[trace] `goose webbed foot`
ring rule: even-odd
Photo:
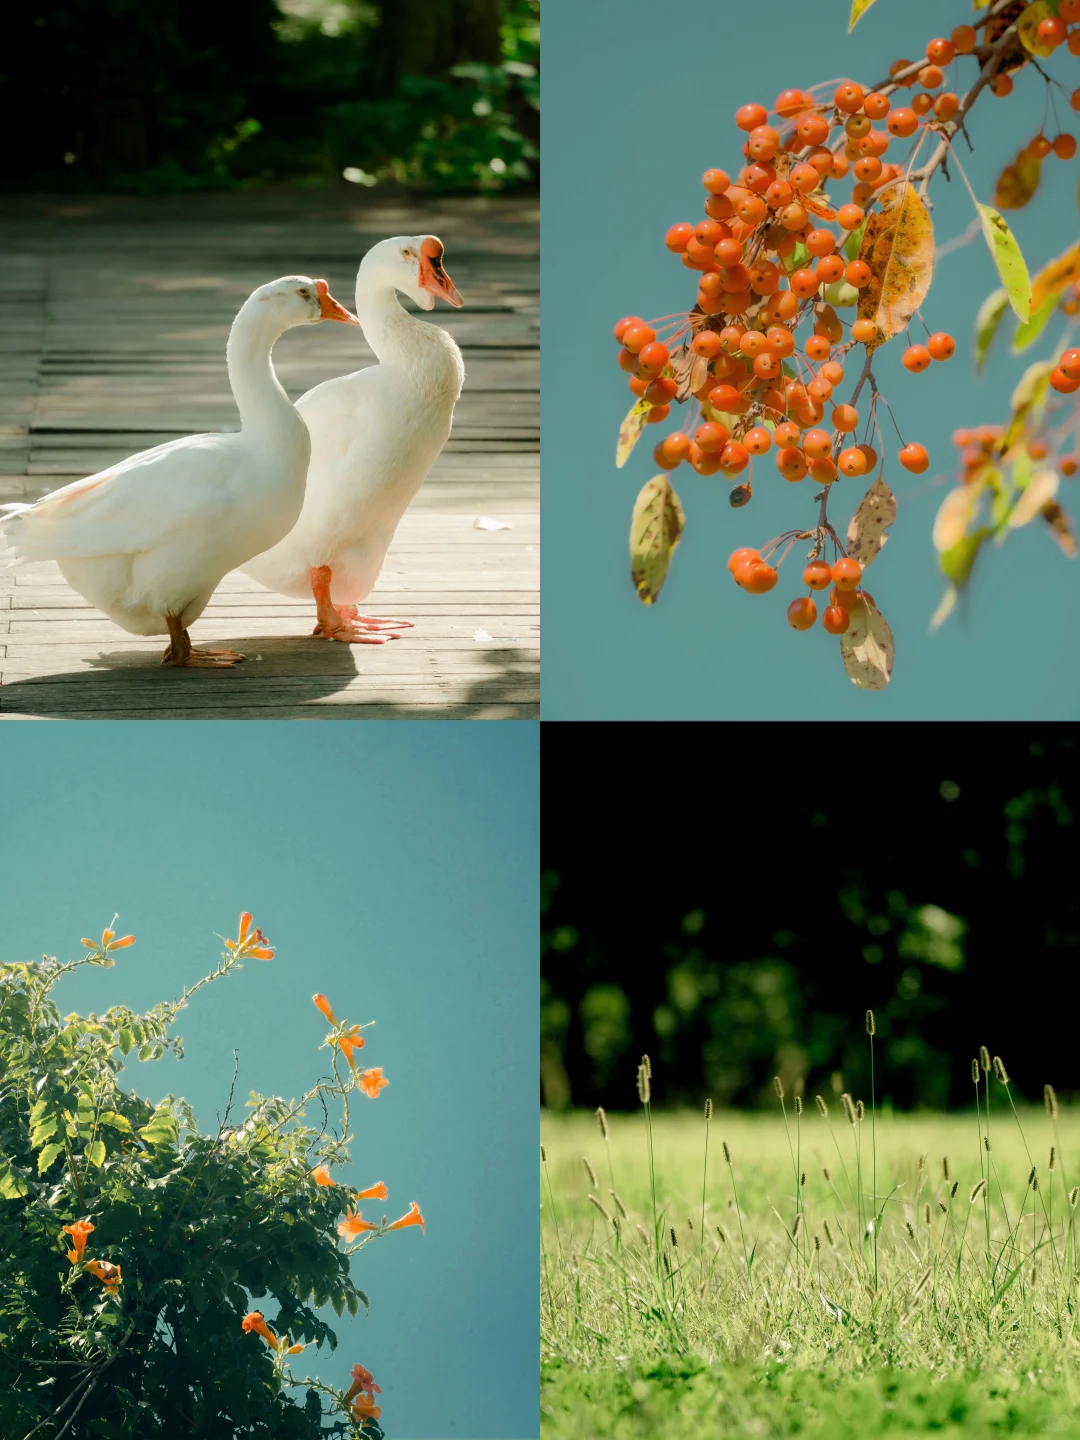
[[[355,604],[335,605],[330,598],[331,570],[329,566],[310,568],[311,585],[317,608],[318,620],[312,634],[318,637],[350,644],[383,644],[398,637],[399,629],[411,628],[412,622],[387,620],[362,615]]]
[[[170,640],[163,654],[161,664],[180,668],[230,668],[243,661],[245,657],[238,652],[228,649],[215,649],[200,647],[193,647],[187,630],[181,626],[178,617],[166,616]]]

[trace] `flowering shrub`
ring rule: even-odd
[[[339,1316],[369,1302],[350,1277],[350,1255],[384,1233],[425,1223],[415,1202],[398,1221],[364,1220],[355,1202],[388,1198],[382,1180],[358,1192],[333,1180],[331,1170],[349,1161],[351,1099],[358,1089],[374,1099],[388,1083],[381,1071],[354,1068],[365,1026],[340,1024],[322,995],[313,998],[333,1028],[325,1041],[333,1069],[296,1102],[251,1094],[245,1119],[234,1122],[232,1091],[216,1134],[203,1135],[184,1099],[170,1096],[155,1107],[117,1081],[126,1064],[184,1052],[172,1024],[197,990],[255,959],[273,959],[270,944],[244,913],[236,940],[226,940],[219,966],[173,1000],[141,1014],[117,1005],[100,1015],[61,1015],[50,994],[59,977],[81,966],[112,967],[115,952],[135,942],[108,929],[77,960],[0,965],[0,1436],[132,1440],[195,1434],[208,1440],[303,1440],[328,1434],[380,1440],[378,1386],[363,1365],[354,1365],[348,1391],[291,1372],[291,1359],[312,1345],[336,1347],[336,1334],[317,1312],[329,1302]],[[326,1100],[341,1103],[344,1121],[331,1136]],[[303,1120],[313,1101],[323,1120],[318,1130]],[[271,1321],[251,1305],[252,1296],[277,1309]]]

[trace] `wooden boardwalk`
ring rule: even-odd
[[[465,356],[467,377],[450,442],[400,527],[369,609],[416,619],[416,628],[386,646],[350,646],[313,639],[314,605],[271,594],[239,574],[227,577],[191,634],[196,644],[225,644],[249,657],[232,671],[171,670],[158,664],[165,640],[130,637],[69,588],[51,562],[0,571],[0,719],[201,719],[527,718],[538,715],[539,404],[538,203],[535,199],[442,199],[411,210],[402,199],[349,192],[55,201],[33,198],[6,202],[0,236],[0,501],[29,500],[144,448],[187,433],[234,428],[238,423],[226,377],[224,348],[232,316],[254,286],[289,272],[325,277],[333,293],[350,307],[357,263],[369,244],[392,233],[434,232],[446,241],[448,270],[467,302],[461,312],[439,305],[432,316],[454,334]],[[359,331],[326,325],[287,331],[274,350],[276,372],[291,396],[373,360]],[[477,529],[481,516],[509,523],[510,529]]]

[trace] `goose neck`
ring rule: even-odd
[[[411,338],[420,323],[401,306],[395,287],[384,285],[369,285],[358,279],[355,297],[355,313],[360,321],[368,344],[382,364],[392,364],[397,360],[405,360],[409,352]]]
[[[250,310],[245,306],[233,322],[227,346],[227,362],[230,384],[240,415],[242,430],[264,430],[276,420],[288,423],[295,410],[276,376],[271,359],[272,347],[286,327],[273,315]]]

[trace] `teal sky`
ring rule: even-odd
[[[387,1183],[391,1217],[418,1200],[428,1224],[367,1247],[354,1263],[354,1277],[373,1302],[370,1317],[329,1319],[341,1339],[336,1352],[312,1352],[311,1371],[346,1388],[352,1362],[363,1362],[383,1387],[383,1423],[390,1440],[524,1440],[537,1434],[535,1128],[523,1120],[535,1110],[538,729],[526,722],[479,725],[444,722],[239,726],[225,722],[6,727],[0,865],[5,891],[3,960],[72,956],[119,911],[122,932],[138,936],[113,969],[76,972],[57,991],[61,1010],[103,1010],[115,1002],[145,1008],[208,972],[247,907],[278,952],[199,993],[177,1022],[187,1059],[132,1066],[125,1076],[137,1092],[156,1100],[170,1091],[187,1096],[207,1131],[226,1101],[236,1047],[240,1054],[239,1101],[252,1090],[293,1098],[325,1072],[324,1025],[309,997],[323,990],[342,1019],[376,1022],[363,1057],[392,1081],[376,1101],[354,1102],[353,1184]]]
[[[905,435],[928,448],[932,467],[920,478],[900,470],[893,445],[886,474],[900,501],[898,519],[867,583],[897,637],[896,669],[886,693],[859,693],[846,678],[834,638],[789,629],[785,611],[802,584],[786,565],[772,594],[754,598],[737,591],[725,566],[730,551],[814,521],[811,481],[793,487],[763,467],[750,506],[734,512],[728,503],[729,482],[680,467],[673,476],[688,523],[658,604],[641,607],[630,583],[627,541],[633,499],[654,472],[651,443],[676,425],[658,425],[619,472],[613,461],[618,426],[630,403],[610,329],[622,314],[666,315],[694,302],[693,281],[662,241],[671,222],[702,218],[701,172],[740,163],[734,109],[752,99],[771,105],[780,89],[849,77],[875,84],[896,57],[918,57],[928,40],[969,18],[970,0],[880,0],[847,37],[848,0],[815,6],[665,6],[634,0],[591,4],[546,0],[543,200],[545,629],[544,716],[549,719],[1074,719],[1080,716],[1080,669],[1072,662],[1080,589],[1080,562],[1066,560],[1041,522],[1013,534],[977,571],[966,618],[955,614],[933,639],[927,627],[944,588],[930,540],[933,517],[956,470],[955,427],[1003,421],[1011,392],[1027,360],[1043,356],[1045,344],[1018,359],[1010,354],[1008,321],[984,377],[975,378],[969,342],[977,307],[998,282],[982,238],[940,259],[923,316],[959,341],[954,360],[916,377],[901,370],[902,341],[885,349],[875,370]],[[1029,66],[1009,98],[981,97],[970,120],[975,154],[961,154],[979,198],[990,201],[998,171],[1043,124],[1045,87]],[[1009,217],[1033,272],[1076,239],[1078,163],[1050,159],[1034,203]],[[931,189],[938,245],[962,235],[975,213],[958,176]],[[1080,80],[1077,60],[1061,50],[1047,63],[1064,84],[1046,134],[1080,130],[1067,94]],[[829,509],[841,534],[865,486],[848,481]],[[1077,483],[1064,482],[1061,499],[1075,514]],[[956,63],[961,88],[971,83],[975,61]]]

